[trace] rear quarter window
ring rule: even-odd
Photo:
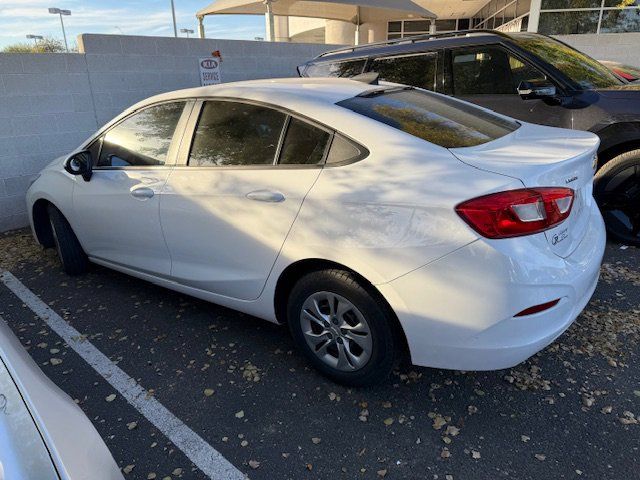
[[[456,148],[473,146],[483,144],[505,136],[520,127],[518,123],[493,114],[476,106],[447,97],[428,92],[411,89],[388,89],[386,90],[376,90],[339,102],[338,105],[434,144],[447,148]]]

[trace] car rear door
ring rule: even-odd
[[[90,147],[94,164],[92,177],[88,182],[77,176],[73,194],[74,216],[69,219],[83,247],[89,256],[98,261],[103,261],[148,273],[165,276],[170,273],[171,261],[160,225],[159,206],[169,174],[174,165],[178,148],[193,102],[180,101],[157,104],[135,112],[105,132]]]
[[[477,104],[508,116],[528,122],[566,128],[571,128],[571,111],[558,104],[548,103],[542,100],[524,100],[518,95],[517,88],[521,81],[530,80],[546,80],[546,76],[526,60],[518,57],[499,44],[453,48],[447,49],[445,64],[447,68],[446,78],[447,92],[458,98]]]
[[[228,297],[250,300],[258,297],[306,195],[320,174],[333,135],[329,130],[263,104],[232,100],[212,100],[198,102],[186,131],[193,133],[189,141],[183,141],[179,163],[170,175],[161,203],[161,222],[172,260],[171,278],[182,284]]]

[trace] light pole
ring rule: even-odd
[[[28,39],[32,39],[34,40],[34,44],[37,48],[38,40],[43,40],[43,36],[39,35],[27,34],[26,37]]]
[[[187,37],[188,38],[189,38],[189,34],[193,34],[194,32],[194,30],[185,28],[181,28],[180,31],[180,33],[185,33]]]
[[[171,0],[171,6],[173,23],[174,35],[176,37],[178,37],[176,21],[175,9],[174,0]]]
[[[66,52],[68,53],[69,51],[68,46],[65,29],[64,27],[63,16],[70,16],[72,11],[63,9],[55,8],[49,8],[48,10],[50,14],[57,14],[61,17],[60,18],[62,29],[65,45]]]

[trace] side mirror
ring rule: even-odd
[[[551,99],[556,97],[557,91],[555,85],[545,80],[532,80],[530,81],[522,81],[518,87],[517,91],[523,100],[542,99]]]
[[[81,175],[85,181],[90,181],[92,174],[92,162],[91,153],[85,150],[85,151],[76,152],[65,160],[64,165],[65,171],[74,176]]]

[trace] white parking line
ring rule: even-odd
[[[0,280],[92,367],[135,408],[173,443],[205,474],[210,478],[218,480],[241,480],[247,477],[237,469],[216,450],[153,397],[148,395],[146,390],[116,365],[85,338],[9,272],[0,272]]]

